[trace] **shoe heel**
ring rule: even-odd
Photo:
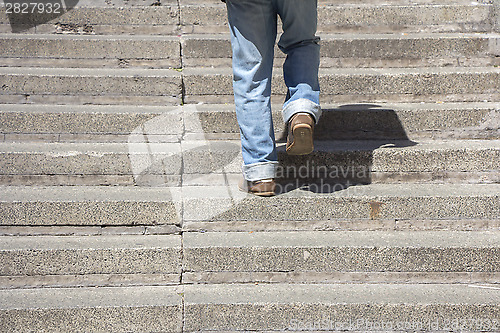
[[[312,153],[314,149],[312,129],[308,126],[300,126],[300,125],[293,129],[293,135],[294,139],[293,146],[289,148],[288,154],[293,155],[306,155]]]

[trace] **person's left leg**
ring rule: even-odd
[[[275,41],[276,35],[277,14],[271,0],[227,0],[228,19],[231,33],[231,42],[233,54],[233,85],[237,120],[240,128],[243,162],[242,171],[250,192],[263,195],[270,194],[274,185],[272,179],[276,176],[277,156],[271,110],[271,84]]]

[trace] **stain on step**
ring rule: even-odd
[[[370,219],[374,220],[376,219],[380,219],[382,214],[382,206],[385,204],[382,202],[372,201],[368,204],[370,204]]]

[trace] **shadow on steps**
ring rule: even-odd
[[[324,109],[322,117],[315,129],[315,150],[312,154],[303,156],[290,156],[285,153],[285,146],[288,129],[287,127],[277,142],[283,143],[279,148],[278,188],[280,193],[292,191],[298,188],[315,193],[330,193],[348,188],[355,185],[364,185],[372,183],[373,152],[377,149],[386,146],[403,148],[418,144],[410,140],[395,110],[372,104],[353,104],[340,106],[334,109]]]

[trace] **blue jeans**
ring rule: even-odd
[[[242,171],[245,179],[251,181],[276,177],[277,157],[271,110],[271,83],[275,43],[277,34],[277,17],[281,17],[283,32],[278,43],[279,49],[287,55],[283,68],[284,80],[288,90],[283,109],[283,119],[286,123],[295,113],[304,112],[311,114],[317,123],[320,117],[318,72],[319,64],[319,38],[315,36],[317,25],[317,0],[226,0],[233,56],[233,85],[237,119],[240,127],[243,163]]]

